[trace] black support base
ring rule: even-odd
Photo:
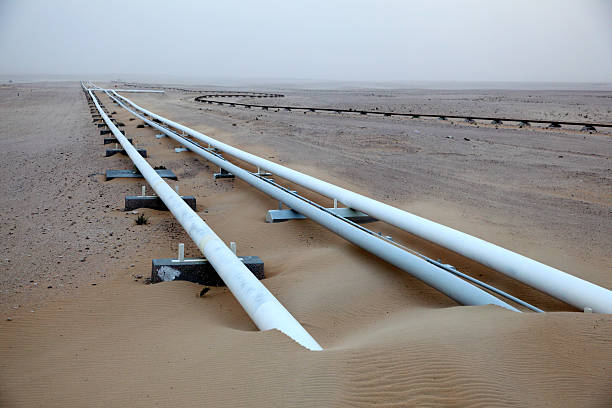
[[[119,153],[120,154],[127,155],[127,154],[124,149],[120,148],[114,149],[115,148],[111,149],[106,149],[106,153],[105,157],[113,156],[114,155]],[[143,157],[146,158],[147,156],[147,152],[146,150],[141,148],[136,148],[137,152]]]
[[[140,208],[148,208],[162,211],[166,211],[168,210],[166,206],[162,200],[157,196],[125,196],[125,210],[129,211]],[[196,200],[194,196],[180,196],[195,212],[196,210]]]
[[[104,145],[109,144],[115,143],[119,144],[119,142],[116,138],[112,137],[114,138],[104,138]],[[132,138],[130,138],[126,139],[131,143],[129,144],[133,144],[133,142]]]
[[[204,259],[195,259],[178,262],[175,260],[166,258],[164,259],[153,259],[152,266],[151,282],[155,283],[167,281],[182,280],[196,283],[208,286],[226,286],[208,261]],[[264,263],[258,256],[243,256],[239,258],[258,280],[264,278]]]
[[[105,174],[106,180],[111,180],[117,178],[144,178],[140,172],[136,170],[107,170]],[[175,180],[177,180],[177,176],[173,172],[172,170],[165,169],[155,170],[160,177]]]
[[[100,135],[105,135],[113,133],[110,131],[112,130],[106,129],[102,129],[104,130],[100,130]],[[120,130],[120,132],[124,135],[125,135],[125,131],[124,130]]]

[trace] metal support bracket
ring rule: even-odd
[[[377,221],[376,219],[366,214],[347,207],[341,208],[327,208],[328,211],[336,215],[357,223],[364,223]],[[307,219],[308,218],[292,209],[280,209],[276,210],[269,210],[266,214],[266,223],[275,223],[293,220]]]
[[[228,172],[222,168],[221,167],[219,173],[215,173],[214,175],[214,179],[225,178],[235,178],[235,175],[231,173]]]

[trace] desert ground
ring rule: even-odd
[[[2,226],[0,240],[0,407],[294,406],[535,406],[612,407],[612,316],[584,312],[467,259],[378,221],[367,226],[538,306],[548,313],[515,313],[494,306],[464,307],[409,275],[349,243],[310,220],[265,224],[265,213],[279,204],[240,180],[212,180],[217,168],[191,152],[175,153],[176,143],[148,128],[137,128],[139,121],[97,93],[136,144],[147,150],[151,165],[163,165],[177,173],[180,193],[196,195],[199,215],[226,241],[236,241],[239,255],[257,255],[266,263],[263,283],[322,345],[325,351],[309,352],[278,331],[259,332],[227,289],[219,286],[200,298],[201,286],[186,282],[145,283],[154,258],[174,257],[178,242],[186,243],[186,256],[199,257],[198,250],[169,212],[144,209],[136,213],[123,211],[124,196],[139,194],[143,180],[104,180],[104,170],[133,168],[127,156],[104,157],[104,146],[78,82],[43,82],[0,85],[0,162]],[[164,94],[124,94],[139,105],[239,148],[484,239],[612,290],[612,131],[585,132],[573,127],[556,129],[455,121],[234,108],[194,102],[198,93],[169,90]],[[530,119],[612,122],[612,91],[345,89],[303,89],[297,86],[285,88],[255,87],[243,90],[284,93],[284,99],[239,99],[259,103],[432,113],[506,116]],[[329,207],[330,201],[289,183],[284,184]],[[145,213],[148,225],[135,225],[136,216]],[[204,91],[230,88],[190,86]]]

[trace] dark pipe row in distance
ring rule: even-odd
[[[453,119],[464,119],[465,123],[476,124],[475,120],[491,121],[492,125],[500,125],[504,122],[517,122],[519,127],[528,127],[531,123],[548,124],[548,128],[560,128],[564,125],[577,126],[582,126],[582,131],[596,131],[596,127],[612,128],[612,123],[601,123],[545,120],[508,118],[472,116],[429,114],[401,113],[393,112],[361,110],[328,108],[310,107],[298,107],[248,104],[232,102],[231,103],[223,102],[211,101],[207,98],[216,97],[254,97],[258,98],[269,97],[284,97],[283,94],[256,92],[242,92],[238,93],[230,91],[219,93],[224,91],[215,91],[215,93],[208,93],[195,98],[196,102],[216,103],[220,105],[228,104],[233,107],[238,106],[242,106],[246,108],[258,107],[265,111],[271,108],[275,108],[282,109],[286,111],[301,110],[316,112],[354,113],[358,113],[362,115],[375,114],[382,115],[386,117],[396,116],[416,118],[425,117],[437,118],[442,120]],[[150,88],[172,90],[194,93],[203,91],[174,87],[155,87],[147,86]],[[134,87],[142,87],[142,84],[125,84],[125,86]]]
[[[601,123],[545,120],[507,118],[476,116],[448,115],[415,113],[403,113],[380,111],[328,108],[269,105],[264,105],[245,103],[215,101],[207,98],[220,96],[227,97],[253,97],[252,95],[241,93],[239,94],[226,94],[222,95],[212,94],[201,95],[193,99],[198,102],[219,105],[242,106],[246,108],[257,107],[263,110],[267,110],[271,108],[281,109],[286,111],[299,110],[314,112],[357,113],[364,115],[372,114],[388,117],[394,116],[415,118],[426,117],[437,118],[441,120],[454,119],[464,119],[466,123],[474,124],[476,120],[491,121],[491,124],[498,125],[503,124],[503,122],[517,122],[520,127],[528,126],[532,123],[549,124],[548,128],[559,128],[563,125],[582,126],[582,131],[596,131],[596,127],[612,128],[612,123]],[[279,94],[267,94],[267,97],[282,97],[285,95]],[[259,97],[266,97],[266,94],[261,93]]]

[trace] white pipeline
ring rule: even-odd
[[[312,350],[323,350],[317,342],[248,269],[214,232],[153,169],[112,122],[100,106],[92,91],[87,90],[104,121],[130,158],[152,188],[187,232],[191,238],[211,264],[229,289],[259,329],[264,330],[276,329],[282,332],[306,348]]]
[[[342,237],[414,276],[445,294],[459,303],[465,305],[486,305],[491,304],[503,307],[509,310],[518,311],[516,308],[449,272],[403,249],[364,230],[354,227],[340,218],[309,203],[249,172],[213,153],[194,144],[186,139],[129,109],[121,103],[119,104],[127,110],[154,128],[182,144],[190,150],[210,161],[256,188],[327,228]]]
[[[342,203],[349,207],[360,211],[467,257],[557,298],[582,310],[588,307],[595,312],[612,313],[612,291],[589,282],[486,241],[372,199],[272,162],[228,145],[187,127],[160,116],[137,105],[128,99],[115,93],[120,98],[141,112],[189,135],[219,150],[262,169],[269,171],[278,176]]]

